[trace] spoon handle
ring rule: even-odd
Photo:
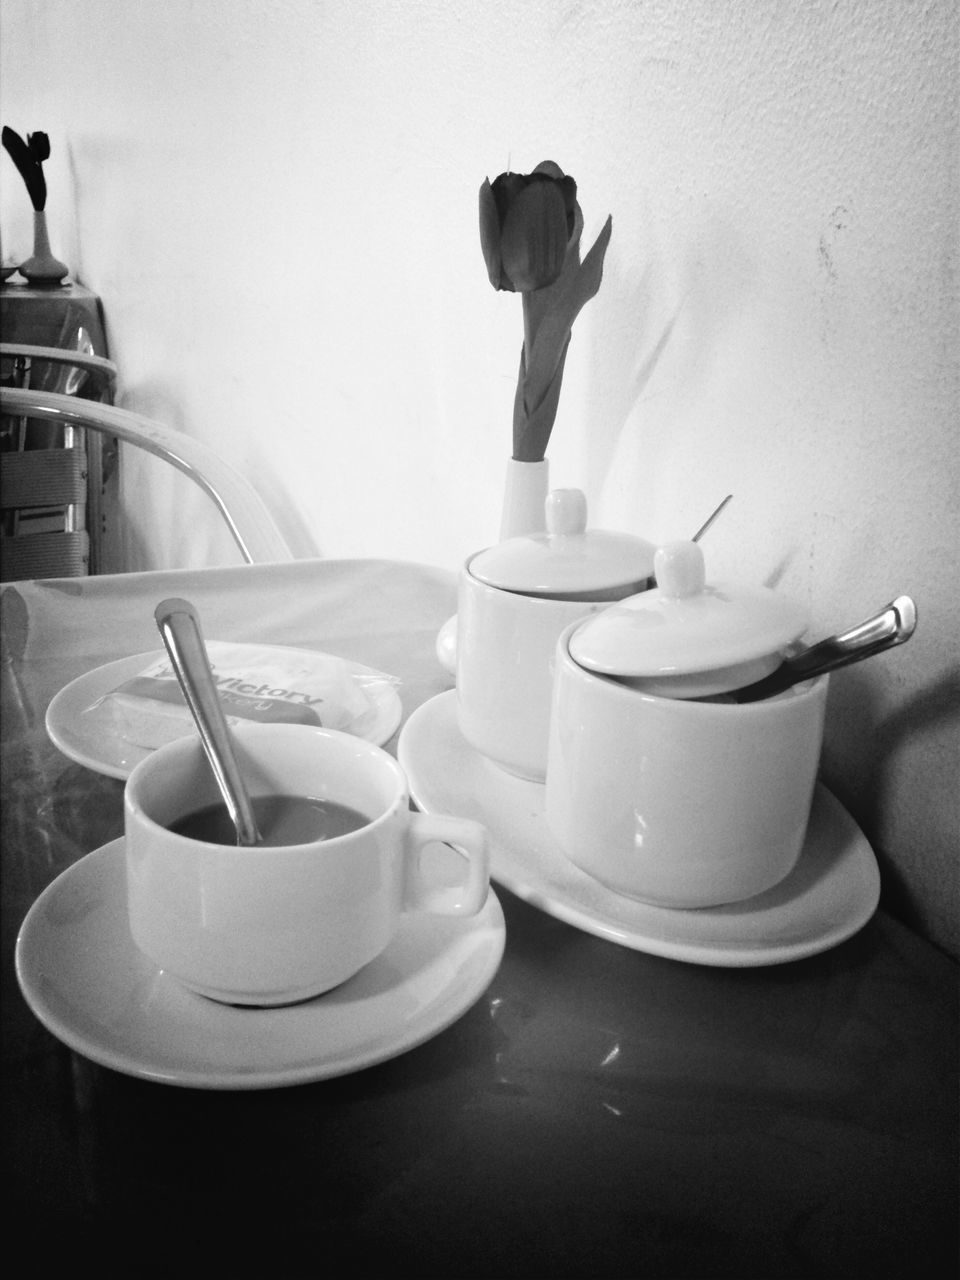
[[[822,641],[787,659],[769,676],[733,693],[733,698],[740,703],[756,701],[784,691],[797,683],[862,660],[907,641],[916,628],[917,610],[910,596],[900,596],[875,615],[850,630]]]
[[[222,707],[217,693],[196,609],[187,601],[177,597],[161,601],[155,611],[155,619],[188,706],[197,725],[203,747],[232,820],[236,825],[239,845],[256,845],[260,837],[250,801],[235,754]]]
[[[732,499],[733,495],[731,494],[725,497],[704,523],[693,536],[691,541],[698,542],[713,524],[728,504]]]

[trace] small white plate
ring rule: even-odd
[[[16,942],[16,972],[27,1003],[44,1026],[68,1046],[93,1061],[124,1073],[160,1083],[200,1088],[241,1090],[292,1085],[350,1073],[402,1054],[442,1032],[478,1000],[499,968],[505,941],[505,925],[499,901],[492,889],[483,910],[475,917],[404,916],[399,933],[383,953],[343,986],[311,1001],[276,1009],[239,1008],[218,1004],[188,991],[141,955],[130,937],[126,914],[124,844],[118,839],[76,862],[51,883],[31,907]]]
[[[771,965],[796,960],[834,947],[864,926],[877,908],[880,886],[879,870],[872,849],[850,816],[827,790],[818,784],[803,852],[793,872],[781,884],[747,901],[715,908],[669,909],[629,899],[610,890],[580,870],[563,855],[544,819],[544,786],[511,776],[474,751],[461,735],[457,722],[455,691],[447,691],[419,707],[404,725],[398,744],[398,757],[407,774],[415,803],[422,811],[473,818],[485,824],[491,836],[491,876],[518,896],[563,921],[624,946],[676,960],[707,965],[738,967]]]
[[[48,706],[45,721],[48,734],[55,746],[73,761],[102,774],[124,780],[138,763],[151,754],[151,749],[130,743],[118,735],[106,710],[96,707],[99,700],[164,656],[161,650],[126,657],[101,666],[75,679],[56,694]],[[402,717],[402,705],[395,688],[387,677],[369,683],[367,687],[374,704],[371,719],[362,725],[356,735],[382,746],[395,732]],[[382,674],[360,664],[344,662],[353,675],[376,677]]]

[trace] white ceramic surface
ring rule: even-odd
[[[491,875],[497,882],[541,910],[580,929],[623,946],[679,961],[725,967],[765,966],[795,961],[835,947],[864,927],[877,908],[880,886],[879,870],[869,843],[837,800],[822,785],[817,787],[803,850],[794,870],[778,885],[751,900],[721,907],[685,911],[658,907],[616,894],[576,867],[563,854],[545,823],[543,786],[508,775],[471,748],[459,730],[452,691],[431,699],[411,715],[401,733],[397,752],[408,776],[414,801],[426,812],[465,814],[485,823],[491,838]]]
[[[653,561],[658,586],[615,603],[599,617],[586,621],[570,640],[570,652],[579,665],[604,674],[629,678],[645,691],[667,697],[704,697],[745,686],[767,675],[779,665],[786,649],[804,633],[808,620],[805,608],[769,589],[724,582],[707,584],[702,548],[692,541],[680,541],[658,548]]]
[[[454,613],[443,625],[438,633],[435,643],[435,652],[440,666],[450,675],[456,677],[456,661],[458,618]]]
[[[219,801],[219,794],[198,739],[182,739],[160,748],[133,770],[123,793],[130,935],[153,963],[198,993],[233,1004],[277,1005],[311,997],[345,982],[384,950],[408,911],[470,916],[481,909],[489,886],[486,832],[475,821],[410,813],[407,783],[399,764],[378,746],[336,731],[310,726],[249,723],[235,729],[233,736],[239,767],[251,796],[290,795],[337,801],[369,817],[367,825],[324,841],[269,847],[211,844],[174,833],[170,828],[178,819]],[[444,843],[457,848],[438,865]]]
[[[474,579],[468,563],[460,572],[458,591],[456,685],[461,728],[469,743],[500,766],[524,778],[545,779],[555,646],[558,637],[568,624],[606,607],[603,603],[559,600],[518,594],[493,587]]]
[[[470,743],[500,766],[522,777],[540,780],[545,778],[554,650],[557,637],[568,624],[609,606],[610,602],[640,591],[651,581],[655,546],[633,535],[586,529],[586,500],[581,490],[554,490],[544,503],[545,533],[536,532],[505,540],[470,557],[459,573],[455,649],[455,670],[462,730]],[[449,631],[438,636],[437,653],[442,666],[448,659],[451,637]]]
[[[545,526],[544,506],[549,487],[549,459],[545,458],[535,461],[518,460],[511,457],[507,462],[499,537],[501,541],[515,536],[543,530]]]
[[[556,598],[617,599],[642,589],[652,575],[655,546],[635,535],[587,528],[586,496],[578,489],[555,489],[548,494],[544,508],[546,531],[513,537],[477,553],[470,560],[470,572],[483,583],[506,590]]]
[[[494,977],[503,955],[505,932],[501,906],[492,891],[479,915],[459,919],[409,914],[383,954],[337,990],[298,1005],[271,1009],[238,1009],[197,996],[155,966],[134,946],[127,923],[124,842],[119,839],[84,857],[61,874],[37,899],[24,921],[16,945],[16,973],[26,1001],[41,1023],[71,1049],[102,1065],[149,1081],[196,1088],[241,1090],[293,1085],[344,1075],[400,1055],[444,1031],[477,1001]]]
[[[104,696],[163,656],[162,650],[132,655],[95,668],[72,681],[57,693],[48,706],[45,719],[48,734],[53,742],[69,759],[96,772],[122,780],[126,779],[134,767],[150,754],[150,750],[129,742],[120,737],[106,707],[97,705]],[[366,686],[373,703],[370,717],[357,724],[355,731],[357,736],[381,746],[396,732],[402,716],[402,704],[393,683],[374,679],[380,674],[360,664],[346,662],[348,671],[371,680]]]
[[[573,863],[615,891],[666,907],[708,907],[750,898],[772,887],[790,872],[801,852],[819,764],[828,677],[798,686],[777,697],[743,705],[710,703],[651,696],[579,667],[569,654],[572,627],[558,641],[546,784],[546,817],[552,833]]]

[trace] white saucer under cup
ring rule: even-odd
[[[880,881],[876,859],[869,844],[845,809],[826,788],[818,784],[803,849],[794,870],[779,884],[749,900],[714,908],[676,909],[655,906],[614,893],[566,859],[546,825],[544,785],[510,776],[472,749],[459,731],[454,693],[446,691],[415,710],[402,729],[397,752],[409,780],[414,801],[423,811],[471,816],[486,825],[491,841],[491,877],[532,905],[587,932],[636,950],[691,963],[732,967],[765,966],[797,960],[833,948],[861,929],[873,915],[879,901]]]
[[[480,914],[469,917],[406,916],[386,951],[341,988],[307,1002],[282,1008],[241,1009],[211,1001],[189,991],[149,962],[132,942],[127,921],[123,840],[117,840],[77,861],[48,886],[29,910],[16,943],[16,972],[24,998],[41,1023],[67,1046],[100,1065],[149,1081],[192,1088],[242,1090],[287,1086],[335,1077],[395,1058],[446,1030],[482,996],[500,966],[505,940],[503,912],[492,890]]]

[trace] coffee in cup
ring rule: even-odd
[[[262,847],[271,847],[322,841],[347,834],[369,824],[370,818],[358,810],[336,801],[311,797],[276,794],[252,797],[251,804]],[[195,810],[175,821],[169,828],[176,834],[204,842],[227,845],[236,843],[236,827],[224,802],[218,802]]]

